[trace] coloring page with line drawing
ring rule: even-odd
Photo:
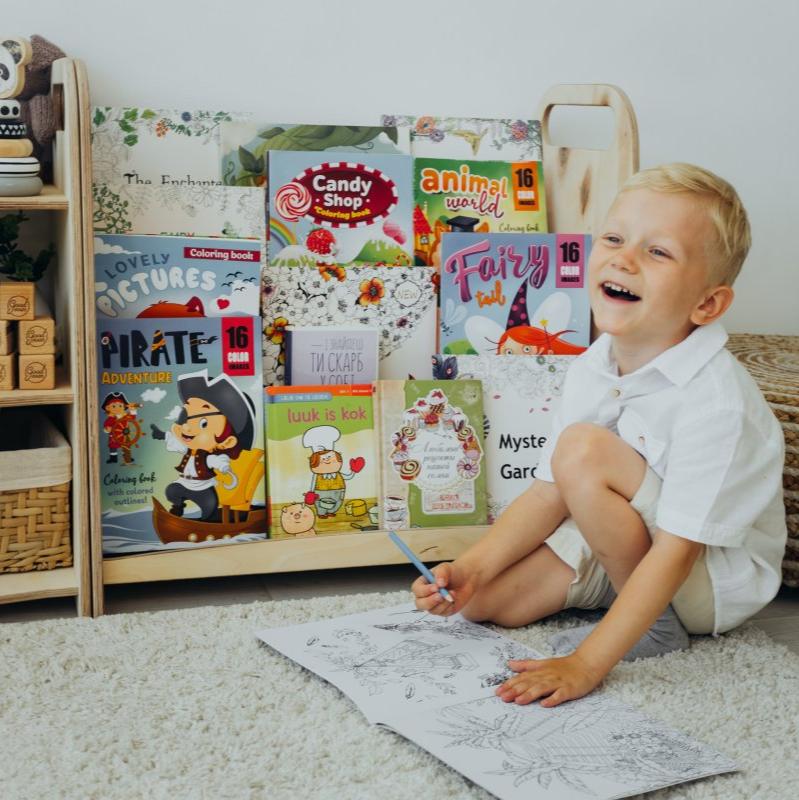
[[[718,751],[600,692],[546,710],[536,703],[523,706],[505,703],[494,695],[494,688],[511,675],[507,660],[546,657],[486,627],[465,620],[460,614],[445,619],[420,612],[411,603],[318,622],[257,631],[257,638],[329,682],[350,697],[369,720],[402,735],[502,800],[520,800],[532,797],[554,800],[613,800],[738,769],[735,763]]]
[[[258,638],[337,687],[353,700],[371,723],[380,722],[382,715],[467,698],[484,696],[513,674],[507,666],[508,659],[543,657],[539,653],[458,615],[450,618],[437,617],[417,610],[410,604],[307,624],[257,631]]]

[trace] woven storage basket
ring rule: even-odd
[[[727,347],[741,362],[755,379],[783,428],[786,446],[786,456],[783,477],[783,482],[788,530],[788,540],[783,566],[783,581],[788,586],[799,587],[799,336],[787,336],[740,334],[731,334]]]
[[[45,415],[25,409],[4,409],[0,417],[3,432],[0,444],[0,573],[51,569],[72,565],[69,506],[71,466],[71,450],[68,442]]]

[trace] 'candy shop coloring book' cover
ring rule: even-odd
[[[251,317],[98,320],[97,351],[103,553],[122,554],[264,538],[267,528],[263,474],[263,421],[260,345],[257,318]]]
[[[269,262],[271,266],[312,267],[320,264],[355,265],[367,264],[406,265],[411,264],[411,158],[406,155],[296,152],[271,151],[269,155]]]

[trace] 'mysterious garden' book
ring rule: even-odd
[[[485,418],[484,439],[488,501],[488,521],[493,522],[513,500],[528,488],[534,480],[541,451],[549,435],[554,411],[559,403],[566,371],[573,360],[570,356],[544,356],[530,357],[511,355],[499,358],[492,355],[435,355],[432,363],[435,377],[463,380],[481,380]]]
[[[287,327],[286,334],[285,385],[324,385],[372,383],[378,379],[378,349],[380,330],[364,326],[352,327]]]
[[[381,486],[383,497],[382,526],[389,529],[485,524],[486,520],[486,472],[483,439],[483,412],[482,389],[479,381],[394,380],[378,382],[376,394],[380,429]]]
[[[585,274],[591,241],[589,236],[581,234],[479,234],[451,233],[443,238],[440,285],[439,350],[446,354],[578,355],[588,347],[590,334],[590,310]]]
[[[261,243],[255,240],[210,239],[176,236],[100,235],[95,237],[95,301],[98,327],[104,320],[157,317],[213,317],[242,315],[259,316],[260,297]]]
[[[374,530],[378,528],[379,473],[373,401],[373,384],[357,385],[266,387],[265,394],[268,461],[267,469],[270,521],[269,531],[272,538],[291,538]]]
[[[265,537],[267,526],[264,483],[264,445],[259,318],[241,317],[99,320],[96,339],[100,458],[103,553],[120,554]]]

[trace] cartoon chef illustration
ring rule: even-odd
[[[312,475],[310,489],[305,496],[305,504],[314,505],[319,519],[332,518],[342,506],[346,492],[345,481],[350,480],[363,469],[366,460],[362,457],[353,458],[349,460],[350,472],[342,472],[343,460],[341,453],[334,448],[342,433],[334,426],[324,425],[308,429],[304,434],[302,440],[303,446],[311,449],[309,464]]]
[[[252,401],[224,374],[210,380],[206,371],[181,376],[178,380],[178,394],[184,406],[171,430],[164,432],[151,424],[153,438],[164,440],[168,451],[182,454],[182,459],[176,468],[180,478],[167,486],[165,492],[167,500],[171,503],[170,513],[182,517],[186,502],[190,500],[199,507],[202,520],[213,520],[219,505],[216,489],[217,479],[215,472],[226,476],[225,486],[232,490],[239,483],[232,464],[242,451],[252,447],[255,427],[255,415]]]

